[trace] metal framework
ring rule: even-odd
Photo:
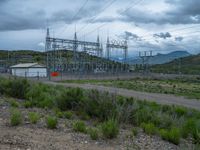
[[[117,42],[115,41],[109,42],[109,37],[106,46],[107,54],[106,59],[104,58],[103,53],[103,45],[100,43],[99,36],[97,36],[97,41],[95,42],[82,41],[78,40],[76,32],[74,35],[74,39],[72,40],[66,39],[54,38],[50,37],[49,29],[47,29],[46,41],[46,45],[45,49],[47,57],[46,62],[47,67],[49,71],[50,72],[55,71],[70,72],[74,73],[77,72],[81,73],[96,72],[108,72],[113,69],[117,69],[116,65],[123,67],[124,68],[120,70],[126,70],[126,67],[124,67],[126,63],[128,50],[127,42],[126,41],[122,42]],[[121,49],[123,52],[123,64],[118,62],[114,62],[111,64],[115,66],[110,66],[111,63],[110,56],[112,56],[113,50],[117,50],[115,49]],[[70,60],[66,60],[67,58],[63,56],[63,53],[67,50],[72,51],[72,57]]]
[[[149,69],[149,62],[150,58],[154,57],[153,56],[152,51],[145,51],[143,52],[139,52],[139,56],[142,60],[143,74],[148,74],[150,70]]]

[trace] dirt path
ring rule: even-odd
[[[145,100],[159,103],[160,104],[175,105],[184,106],[186,107],[195,109],[200,110],[200,102],[199,100],[191,99],[187,99],[183,97],[166,94],[149,93],[145,92],[141,92],[119,88],[102,86],[89,84],[84,84],[66,83],[59,83],[55,82],[45,81],[44,83],[56,85],[61,85],[67,87],[77,87],[85,89],[95,89],[99,91],[107,92],[112,93],[123,96],[129,97],[133,97],[138,99],[139,100]]]

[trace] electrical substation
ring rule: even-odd
[[[126,63],[127,58],[128,54],[128,45],[126,40],[118,42],[113,40],[111,42],[108,36],[107,41],[105,51],[103,46],[98,35],[96,42],[82,41],[78,40],[76,31],[72,40],[68,39],[52,38],[50,35],[49,29],[47,29],[46,42],[45,52],[46,54],[46,65],[49,72],[60,72],[64,74],[66,73],[75,74],[95,74],[118,73],[125,73],[129,71],[129,67]],[[116,61],[111,57],[116,55],[117,51],[121,51],[120,52],[122,58],[121,62]],[[70,57],[65,57],[65,51],[72,51]]]

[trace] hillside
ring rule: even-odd
[[[34,51],[30,50],[26,50],[10,51],[0,50],[0,71],[4,72],[3,71],[10,66],[13,65],[20,63],[28,63],[37,62],[41,64],[46,64],[46,53],[44,52]],[[121,63],[112,61],[102,58],[101,58],[84,53],[80,52],[78,52],[76,58],[77,56],[77,62],[75,63],[84,63],[86,66],[87,64],[90,65],[94,64],[97,62],[101,63],[101,66],[105,64],[107,64],[111,67],[110,68],[113,66],[120,65],[120,64]],[[73,51],[65,50],[61,50],[63,51],[59,51],[59,53],[56,52],[59,57],[61,56],[62,60],[61,63],[64,64],[72,64],[74,63],[73,58]],[[55,59],[57,59],[56,57]],[[49,59],[50,61],[50,58]]]
[[[195,55],[182,58],[178,59],[175,59],[175,60],[165,64],[159,65],[155,65],[150,69],[154,72],[159,73],[175,73],[192,74],[200,74],[200,54],[196,55]]]
[[[192,55],[186,51],[176,51],[166,54],[162,54],[158,53],[158,54],[154,56],[149,59],[149,64],[153,64],[151,65],[158,64],[162,64],[170,62],[174,60],[175,59],[185,57]],[[140,58],[135,59],[129,60],[129,63],[132,64],[142,64],[142,59]]]

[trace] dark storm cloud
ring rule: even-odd
[[[30,9],[29,8],[34,2],[35,1],[15,0],[0,0],[0,31],[22,30],[31,29],[36,29],[45,28],[46,22],[48,19],[49,23],[63,22],[69,24],[73,23],[73,22],[91,17],[100,10],[105,0],[99,1],[96,0],[90,1],[89,0],[85,8],[81,10],[79,14],[76,17],[75,15],[82,5],[85,0],[81,1],[77,6],[70,7],[71,3],[69,5],[69,2],[63,0],[63,5],[67,5],[66,9],[61,8],[58,6],[52,6],[50,7],[54,8],[52,12],[47,10],[45,10],[44,6],[40,5],[40,2],[36,8]],[[15,7],[13,6],[17,3],[20,7],[16,6]],[[42,0],[41,0],[42,3],[44,1]]]
[[[170,38],[172,37],[170,33],[168,32],[164,33],[154,34],[153,37],[165,39]]]
[[[182,37],[175,37],[175,41],[181,42],[181,40],[182,42],[184,38]]]
[[[119,35],[116,36],[119,37],[121,39],[125,39],[135,41],[141,41],[141,37],[136,34],[133,33],[128,31],[125,31],[123,34]]]
[[[125,32],[125,33],[124,37],[130,40],[141,40],[141,37],[140,37],[136,34],[126,31]]]
[[[166,0],[165,2],[170,5],[172,5],[170,7],[171,9],[167,11],[159,13],[148,12],[143,10],[134,8],[135,9],[131,9],[125,12],[119,12],[123,17],[123,21],[131,22],[144,23],[166,24],[191,24],[200,23],[200,1],[198,0]]]
[[[45,25],[45,12],[43,11],[39,11],[30,13],[27,15],[23,15],[22,13],[19,17],[18,15],[13,13],[14,14],[7,12],[1,12],[0,10],[0,21],[1,19],[0,27],[0,31],[15,30],[35,29],[43,28]]]

